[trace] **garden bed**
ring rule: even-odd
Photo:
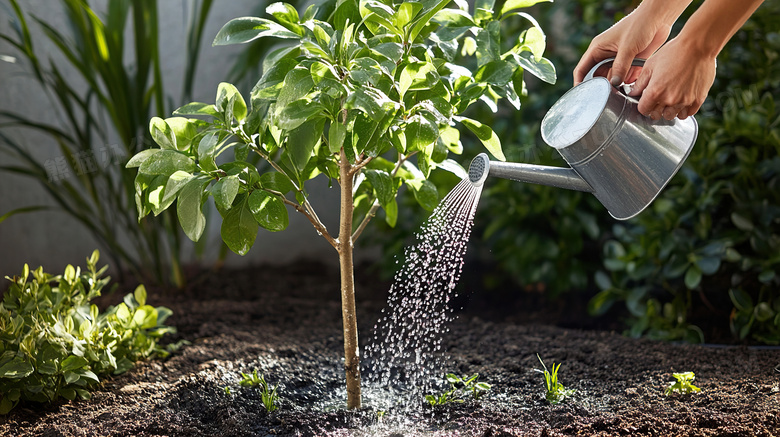
[[[175,313],[168,321],[179,329],[178,337],[192,342],[167,360],[141,363],[124,375],[108,379],[89,401],[63,402],[47,405],[22,404],[0,420],[0,435],[303,435],[417,435],[554,436],[558,435],[693,436],[780,436],[780,351],[773,349],[679,345],[625,338],[615,332],[571,329],[517,320],[537,321],[546,318],[528,313],[508,319],[490,306],[461,299],[464,307],[443,340],[450,358],[446,370],[467,376],[479,372],[480,378],[494,388],[480,400],[434,407],[425,404],[386,406],[387,397],[370,387],[364,387],[364,409],[352,412],[344,411],[343,353],[338,271],[315,264],[283,268],[266,267],[226,272],[218,276],[201,273],[184,292],[150,293],[150,304],[169,306]],[[380,311],[389,285],[368,277],[358,278],[357,293],[361,342],[367,339]],[[577,389],[574,398],[556,406],[547,404],[536,353],[548,364],[561,362],[560,379],[567,388]],[[258,390],[239,386],[240,371],[249,372],[256,369],[280,389],[280,410],[269,414],[263,407]],[[689,395],[663,395],[675,372],[694,371],[701,393]],[[119,302],[125,289],[103,299]],[[567,324],[563,317],[547,317],[549,323]],[[463,293],[479,302],[478,293]]]

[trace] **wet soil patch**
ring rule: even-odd
[[[0,436],[182,435],[401,436],[425,435],[458,436],[780,436],[780,351],[773,349],[681,345],[630,339],[611,331],[571,329],[565,320],[542,316],[508,319],[482,302],[469,306],[468,299],[443,342],[450,357],[446,371],[467,375],[477,373],[494,388],[480,400],[434,407],[423,405],[378,406],[370,388],[366,389],[366,406],[358,411],[344,411],[343,366],[338,271],[314,263],[287,267],[262,267],[211,274],[199,272],[185,291],[150,293],[151,304],[169,306],[175,313],[168,321],[180,330],[175,338],[192,342],[166,361],[141,362],[129,372],[106,380],[89,401],[60,402],[49,405],[23,404],[0,420]],[[369,277],[357,278],[361,341],[367,339],[383,305],[388,285]],[[548,363],[561,361],[560,379],[565,386],[578,390],[572,400],[552,406],[545,401],[537,353]],[[279,384],[280,410],[267,414],[257,389],[238,387],[239,372],[250,372],[257,368],[273,384]],[[664,396],[673,372],[694,371],[701,394]],[[119,302],[125,289],[105,298],[104,303]]]

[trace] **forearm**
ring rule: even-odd
[[[692,1],[693,0],[643,0],[637,8],[637,10],[645,14],[649,19],[654,20],[667,26],[671,27]],[[743,0],[733,0],[736,2]]]
[[[678,37],[683,40],[703,56],[715,58],[729,40],[763,2],[763,0],[706,0],[686,23]]]

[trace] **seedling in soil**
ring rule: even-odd
[[[464,397],[470,392],[474,400],[479,400],[481,396],[492,388],[490,384],[483,382],[477,382],[479,375],[475,374],[468,378],[464,377],[463,378],[451,373],[446,375],[447,382],[450,384],[450,389],[438,396],[430,395],[426,395],[426,401],[432,406],[445,404],[449,402],[453,402],[460,403],[464,402]]]
[[[562,363],[555,364],[554,361],[551,367],[553,371],[549,371],[539,355],[537,353],[537,357],[545,370],[534,369],[537,371],[544,374],[546,390],[546,400],[552,404],[557,404],[572,396],[576,390],[572,389],[566,389],[558,380],[558,371]]]
[[[278,385],[274,386],[272,390],[262,374],[258,376],[256,369],[252,374],[246,374],[242,372],[241,373],[243,379],[238,384],[245,387],[260,387],[262,401],[266,409],[269,413],[278,409],[277,402],[279,398],[277,393]],[[228,392],[226,387],[226,392]]]
[[[691,383],[695,378],[694,372],[686,372],[682,373],[673,373],[672,376],[677,380],[671,383],[669,387],[666,389],[665,394],[668,395],[675,392],[683,394],[688,394],[698,392],[700,392],[700,388],[693,385]]]

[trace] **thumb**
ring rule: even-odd
[[[613,86],[619,86],[627,76],[635,55],[625,50],[620,50],[617,54],[611,69],[610,81]]]

